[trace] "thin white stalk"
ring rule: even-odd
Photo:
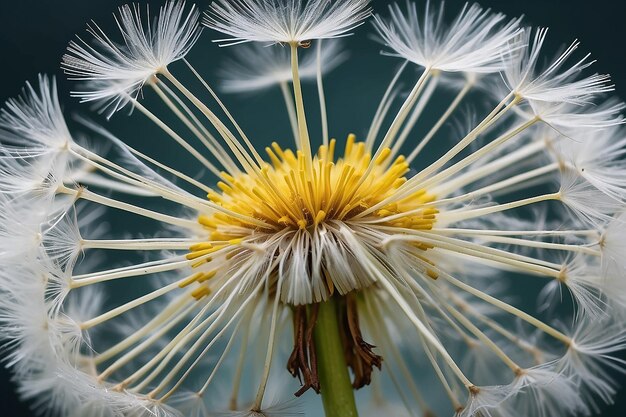
[[[321,56],[322,58],[322,40],[320,39],[317,46],[317,83],[318,93],[320,104],[320,110],[322,129],[322,137],[324,146],[328,146],[329,142],[329,131],[328,124],[327,109],[324,89]]]
[[[425,68],[424,72],[420,76],[407,98],[396,115],[389,128],[378,149],[382,149],[391,146],[405,121],[406,120],[425,87],[432,74],[431,68]]]
[[[411,112],[410,116],[399,135],[392,148],[392,153],[389,160],[392,160],[398,153],[415,126],[429,102],[439,83],[440,77],[440,73],[436,72],[433,72],[431,78],[430,78],[424,91],[414,108]]]
[[[424,181],[422,187],[427,188],[432,187],[432,184],[436,184],[450,177],[484,156],[487,155],[495,149],[511,139],[515,137],[527,129],[531,127],[541,119],[534,118],[512,129],[471,154],[448,168],[429,178]]]
[[[76,198],[80,198],[109,207],[114,208],[165,223],[170,224],[184,228],[193,230],[198,228],[198,224],[197,222],[168,215],[149,210],[136,206],[118,201],[111,198],[104,197],[84,189],[75,190],[62,186],[57,190],[61,193],[72,195]]]
[[[437,350],[450,369],[467,388],[475,385],[467,378],[446,349],[437,338],[415,314],[411,308],[395,287],[391,284],[385,276],[379,274],[378,282],[385,288],[387,292],[398,305],[425,340],[433,347]]]
[[[251,327],[250,322],[248,322],[241,343],[241,348],[237,362],[236,368],[234,373],[231,393],[229,403],[229,409],[233,411],[237,409],[238,400],[246,357],[247,350],[249,341],[250,329]],[[202,390],[201,393],[205,393]]]
[[[276,336],[276,331],[279,312],[280,299],[280,295],[282,291],[282,276],[278,282],[272,310],[272,316],[268,338],[268,344],[261,381],[253,404],[251,410],[260,412],[270,374],[274,352],[274,347]]]
[[[186,115],[186,117],[203,135],[199,138],[205,146],[214,154],[219,155],[217,158],[230,173],[236,173],[241,172],[226,150],[218,141],[215,137],[199,119],[189,106],[185,103],[181,97],[175,92],[164,82],[157,77],[155,77],[156,81],[162,89],[170,98],[174,100],[178,107],[183,110]],[[210,145],[210,148],[206,143],[207,141]]]
[[[168,264],[175,261],[184,259],[184,256],[178,255],[178,256],[150,261],[132,265],[87,273],[74,275],[72,277],[73,280],[79,280],[83,279],[100,277],[104,275],[108,275],[113,273],[124,272],[132,271],[149,267],[163,265]]]
[[[192,122],[174,103],[159,86],[159,84],[166,85],[160,81],[158,81],[150,84],[157,94],[166,105],[178,118],[210,152],[224,168],[228,165],[228,161],[223,161],[221,154],[212,144],[208,142],[206,138]],[[211,163],[212,169],[208,168],[214,175],[219,176],[221,171]]]
[[[538,231],[532,230],[488,230],[472,229],[450,228],[433,228],[431,232],[439,234],[451,234],[472,235],[511,236],[582,236],[599,237],[600,233],[595,230],[542,230]]]
[[[473,295],[506,312],[525,321],[545,333],[562,342],[567,345],[571,345],[571,338],[536,318],[514,307],[475,288],[463,282],[440,270],[439,271],[442,277],[452,284],[466,292]]]
[[[559,170],[561,164],[557,163],[554,163],[549,165],[532,170],[509,178],[484,187],[474,191],[469,192],[463,195],[438,201],[441,203],[445,202],[446,203],[454,202],[456,203],[469,200],[473,200],[485,195],[491,194],[495,192],[504,191],[510,187],[522,185],[530,181],[533,185],[537,179]]]
[[[248,137],[219,97],[199,73],[184,57],[182,60],[213,98],[220,107],[229,120],[235,128],[254,157],[259,165],[262,166],[264,161],[257,152],[256,148],[252,144]]]
[[[447,109],[442,115],[437,122],[420,142],[407,158],[407,162],[410,164],[414,160],[440,129],[449,118],[456,110],[462,101],[473,86],[473,82],[468,80],[464,86]]]
[[[374,120],[371,127],[372,143],[370,144],[366,144],[366,148],[370,153],[373,151],[372,147],[374,146],[376,137],[377,137],[383,124],[389,113],[391,108],[399,93],[398,91],[394,91],[391,96],[382,106],[380,110],[380,115],[377,115],[378,119]]]
[[[514,238],[498,236],[483,235],[480,238],[488,241],[513,245],[552,250],[565,251],[577,253],[582,253],[593,256],[600,257],[602,252],[587,246],[568,244],[562,244]],[[599,242],[595,243],[599,245]]]
[[[298,124],[299,135],[298,136],[298,150],[302,151],[304,156],[306,170],[310,175],[312,172],[312,156],[310,140],[307,123],[300,77],[299,74],[298,51],[298,46],[295,42],[290,45],[291,51],[291,58],[292,76],[294,95]]]
[[[109,240],[91,240],[85,239],[80,242],[81,249],[126,250],[188,250],[190,246],[204,242],[203,240],[193,239],[187,239],[173,238],[169,239],[157,238],[149,239],[131,239]]]
[[[198,258],[192,261],[189,260],[173,261],[163,264],[152,266],[141,267],[137,266],[134,268],[121,271],[104,273],[101,275],[97,275],[97,273],[89,274],[91,277],[80,278],[74,277],[72,278],[71,287],[73,289],[101,283],[124,278],[130,278],[171,271],[187,267],[203,258]],[[203,259],[207,259],[206,255]]]
[[[178,300],[172,302],[147,323],[131,335],[120,342],[112,346],[103,352],[94,357],[94,361],[97,365],[107,361],[118,355],[133,345],[154,329],[164,323],[169,323],[173,321],[176,316],[185,306],[185,304],[190,303],[193,299],[187,294],[183,294],[176,299]]]
[[[560,193],[552,193],[529,198],[508,203],[475,209],[465,209],[454,211],[440,213],[439,217],[447,222],[457,222],[509,210],[546,201],[556,200],[560,200]]]
[[[279,85],[285,103],[294,140],[294,144],[298,147],[298,125],[295,107],[292,94],[289,90],[288,82],[281,82]]]
[[[432,74],[431,68],[425,68],[424,72],[422,73],[392,122],[386,134],[372,158],[371,167],[384,148],[392,146],[399,131],[422,92]]]
[[[377,136],[383,121],[393,100],[392,94],[402,73],[408,64],[409,61],[404,61],[397,71],[389,84],[377,109],[368,132],[366,143],[366,150],[372,150]]]
[[[108,178],[92,173],[82,174],[75,176],[71,176],[63,182],[67,184],[78,183],[83,184],[88,186],[92,186],[135,196],[146,197],[157,197],[158,194],[141,187],[130,185],[124,182]]]
[[[453,179],[448,180],[440,186],[436,188],[432,191],[434,194],[444,196],[456,191],[493,173],[510,166],[546,148],[545,142],[541,141],[536,141],[522,147],[508,154],[500,156],[495,160],[484,165],[471,170]]]
[[[412,236],[400,236],[392,238],[395,241],[416,241],[433,245],[439,248],[453,252],[466,254],[496,262],[506,264],[523,270],[527,272],[555,278],[559,278],[560,265],[529,257],[497,249],[471,242],[444,236],[438,236],[432,233],[425,233],[418,231],[414,231]]]
[[[243,146],[235,137],[232,133],[216,115],[199,99],[189,90],[172,74],[168,71],[162,73],[166,78],[169,81],[199,110],[216,129],[233,154],[248,174],[253,175],[258,173],[260,165],[253,158]]]
[[[158,289],[150,293],[140,297],[98,316],[83,322],[82,322],[80,326],[82,330],[87,330],[108,321],[145,304],[169,293],[170,292],[180,288],[180,284],[184,282],[188,277],[185,278]]]
[[[424,351],[426,354],[432,367],[441,383],[448,397],[456,410],[460,407],[456,406],[460,403],[457,399],[455,391],[452,388],[441,368],[441,367],[434,356],[430,346],[426,342],[423,335],[420,334],[420,339],[422,343]],[[464,386],[468,389],[475,385],[466,385],[471,382],[469,380],[466,382],[464,382]]]
[[[220,171],[191,145],[160,119],[156,115],[150,111],[137,100],[133,100],[133,107],[138,109],[143,114],[160,128],[169,136],[173,139],[182,147],[186,150],[202,164],[214,174],[218,176]]]

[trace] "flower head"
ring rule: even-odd
[[[247,2],[240,0],[219,0],[212,3],[204,19],[204,24],[208,27],[226,34],[230,37],[219,41],[227,46],[246,42],[256,42],[298,44],[306,46],[308,42],[317,39],[329,39],[344,36],[357,27],[370,15],[369,0],[351,0],[339,1],[315,0],[306,2],[302,0],[284,0]]]
[[[609,90],[603,77],[577,78],[583,63],[563,70],[568,51],[544,71],[535,71],[542,39],[517,34],[517,23],[469,5],[446,30],[441,12],[418,18],[416,8],[409,4],[407,17],[394,5],[389,23],[378,18],[378,32],[397,54],[424,67],[405,98],[395,92],[404,65],[388,86],[366,136],[331,139],[322,74],[331,60],[324,56],[325,42],[319,42],[314,64],[297,58],[310,39],[338,38],[362,22],[369,12],[366,1],[232,0],[213,3],[206,24],[230,36],[231,44],[252,41],[289,44],[290,62],[270,77],[248,73],[247,91],[273,83],[281,85],[295,140],[294,148],[275,142],[261,148],[192,63],[185,61],[201,92],[179,80],[178,69],[165,67],[186,53],[199,35],[195,9],[186,14],[183,3],[168,2],[152,25],[144,25],[137,8],[122,7],[119,22],[125,44],[117,45],[100,31],[96,37],[101,49],[70,45],[69,73],[95,82],[83,94],[86,99],[104,99],[113,110],[132,100],[135,108],[185,153],[180,163],[168,162],[153,153],[154,134],[142,152],[92,122],[78,119],[92,133],[88,141],[71,139],[53,87],[45,77],[6,107],[1,128],[7,135],[0,158],[0,331],[23,396],[48,411],[64,416],[125,417],[290,416],[302,414],[298,397],[313,390],[329,415],[341,407],[354,415],[365,408],[397,414],[432,416],[435,409],[462,417],[586,415],[612,401],[617,388],[610,371],[624,372],[625,363],[615,356],[625,348],[624,221],[621,104],[603,97]],[[446,122],[473,96],[482,99],[468,129],[460,133],[446,129]],[[321,133],[317,141],[301,81],[316,74]],[[441,71],[459,72],[459,81],[445,86],[455,94],[445,111],[430,102],[439,93]],[[571,300],[552,297],[548,311],[532,310],[531,290],[542,298],[564,285],[572,294]],[[426,111],[437,120],[422,138],[414,128]],[[140,103],[134,97],[146,81],[157,95]],[[156,105],[170,109],[174,118],[163,118],[151,109]],[[574,314],[573,329],[554,324]],[[476,88],[476,72],[493,89]],[[353,398],[353,390],[364,390],[367,404]]]
[[[73,140],[64,119],[62,109],[58,99],[56,82],[45,75],[39,75],[37,85],[27,83],[20,98],[8,100],[0,113],[0,134],[4,145],[10,145],[15,148],[23,148],[27,146],[31,152],[39,148],[47,150],[54,148],[60,150]]]
[[[102,109],[110,115],[124,106],[138,95],[142,87],[153,76],[163,70],[171,63],[184,58],[200,35],[199,12],[195,6],[187,9],[184,1],[170,0],[160,9],[157,17],[152,21],[148,10],[144,18],[139,5],[125,5],[120,7],[116,20],[122,39],[121,43],[113,41],[96,24],[88,27],[88,34],[93,37],[93,43],[81,39],[70,42],[67,53],[63,58],[63,68],[70,78],[85,82],[85,88],[73,93],[84,101],[94,101],[101,102]]]
[[[597,74],[581,77],[581,72],[594,63],[588,60],[589,54],[570,65],[572,54],[579,48],[579,42],[575,41],[544,68],[539,67],[543,47],[547,34],[547,29],[540,29],[533,32],[531,29],[526,29],[517,36],[521,39],[512,42],[504,72],[504,76],[509,88],[517,94],[529,100],[561,103],[582,104],[589,101],[594,95],[608,92],[613,90],[613,86],[609,84],[610,76]]]
[[[415,3],[407,2],[407,13],[403,12],[398,2],[389,6],[390,17],[386,19],[376,14],[374,25],[382,43],[392,50],[387,54],[405,59],[423,67],[449,72],[468,72],[481,73],[496,72],[503,68],[502,53],[503,47],[513,40],[519,32],[518,24],[519,20],[506,21],[505,15],[492,13],[475,4],[469,6],[467,3],[451,24],[445,24],[443,2],[439,8],[431,7],[431,3],[427,0],[424,13],[419,13]]]

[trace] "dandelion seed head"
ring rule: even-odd
[[[413,4],[390,6],[389,17],[375,16],[375,29],[387,52],[406,61],[391,78],[365,135],[334,139],[336,113],[328,106],[323,82],[343,56],[332,39],[348,35],[370,15],[369,1],[221,0],[211,4],[203,24],[226,35],[219,44],[257,43],[237,47],[238,65],[227,60],[225,89],[242,93],[272,88],[281,90],[286,112],[271,109],[267,122],[291,126],[294,144],[259,147],[258,132],[245,123],[185,56],[200,37],[199,12],[184,2],[168,0],[154,19],[139,6],[123,6],[116,17],[122,43],[94,25],[89,30],[95,42],[73,41],[62,63],[69,77],[81,83],[79,98],[99,103],[109,116],[128,104],[162,133],[164,143],[186,153],[179,164],[153,154],[157,134],[133,147],[86,117],[76,118],[83,132],[69,131],[53,80],[42,76],[6,105],[0,116],[0,336],[21,395],[41,411],[64,416],[119,417],[295,416],[339,402],[353,412],[471,417],[591,415],[612,401],[619,388],[613,373],[624,373],[626,287],[623,278],[625,204],[623,104],[609,95],[613,88],[606,75],[585,75],[591,64],[586,57],[575,61],[577,41],[542,68],[546,30],[521,29],[519,20],[467,4],[449,24],[444,9],[427,1],[424,14]],[[306,81],[315,81],[319,108],[312,112]],[[469,114],[460,130],[446,128],[461,113]],[[410,61],[419,67],[417,74],[404,74]],[[399,84],[413,76],[407,95]],[[144,85],[155,93],[138,100]],[[175,121],[160,115],[163,108],[171,111]],[[364,392],[351,403],[353,390]],[[328,101],[342,90],[334,87]]]

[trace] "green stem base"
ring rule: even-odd
[[[339,328],[336,301],[333,297],[326,302],[320,303],[317,320],[314,331],[318,370],[321,389],[321,394],[326,417],[358,417],[353,388],[344,354]]]

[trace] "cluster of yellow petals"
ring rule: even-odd
[[[205,229],[209,237],[207,242],[190,248],[188,259],[201,258],[195,266],[210,262],[209,254],[228,245],[238,245],[244,239],[256,233],[271,233],[289,228],[310,230],[329,220],[348,221],[372,207],[391,198],[406,181],[410,168],[404,157],[399,156],[390,162],[391,148],[383,149],[374,162],[364,142],[356,142],[355,135],[348,135],[343,156],[336,158],[336,139],[331,140],[328,146],[321,146],[312,161],[307,161],[302,152],[283,149],[276,143],[266,149],[270,162],[264,166],[257,175],[242,173],[234,176],[224,172],[218,186],[220,191],[209,192],[208,198],[228,211],[243,214],[239,219],[220,212],[199,216],[198,221]],[[397,216],[381,224],[402,228],[425,230],[432,228],[438,212],[436,208],[424,206],[435,198],[425,190],[419,190],[409,196],[392,202],[362,218],[386,218],[410,211],[410,215]],[[267,227],[245,223],[245,217],[261,220]],[[429,248],[417,241],[416,246],[424,250]]]
[[[350,135],[347,140],[343,157],[335,159],[336,140],[331,140],[329,146],[321,146],[313,159],[310,170],[306,170],[306,161],[302,153],[283,149],[276,143],[265,149],[272,163],[263,167],[261,176],[251,176],[245,173],[234,177],[224,172],[218,186],[222,193],[210,193],[207,198],[229,210],[262,220],[268,225],[266,232],[283,229],[287,227],[304,229],[316,226],[328,219],[347,220],[393,195],[400,186],[407,180],[405,176],[409,171],[409,166],[404,157],[399,155],[393,162],[387,161],[391,153],[391,149],[384,149],[370,168],[371,156],[363,142],[355,142],[355,135]],[[201,216],[198,221],[210,231],[212,239],[227,240],[242,236],[220,233],[220,226],[239,226],[247,228],[252,227],[225,214],[218,213],[211,216]],[[373,215],[384,217],[418,208],[434,198],[423,189],[406,198],[377,211]],[[432,226],[436,210],[426,208],[424,213],[403,217],[397,224],[405,227]]]

